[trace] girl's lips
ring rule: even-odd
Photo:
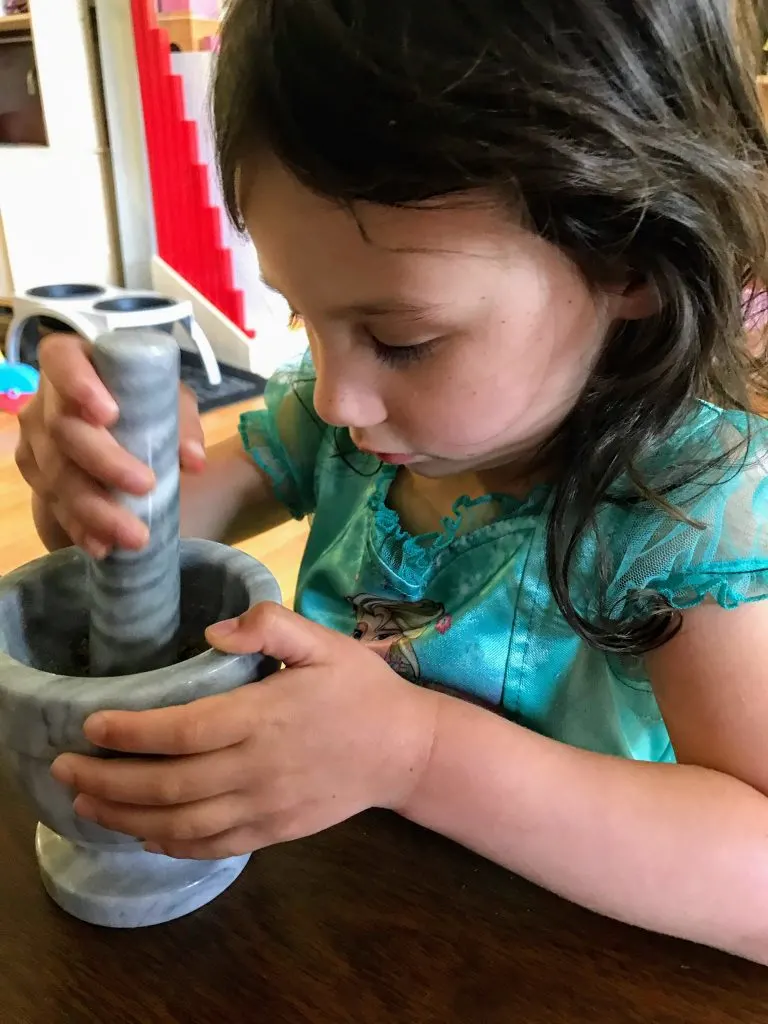
[[[382,462],[394,465],[405,465],[416,460],[416,456],[407,454],[397,453],[388,453],[372,452],[372,454]]]
[[[405,465],[414,462],[419,461],[419,456],[411,453],[401,453],[377,451],[367,445],[357,442],[353,435],[351,439],[358,449],[365,454],[374,457],[384,463],[395,465]]]
[[[358,445],[359,450],[366,454],[374,457],[384,463],[395,465],[405,465],[417,460],[417,456],[411,454],[401,453],[381,452],[375,451],[362,445]]]

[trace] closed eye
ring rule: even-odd
[[[437,339],[420,343],[416,345],[400,346],[386,345],[369,332],[367,332],[372,343],[376,357],[382,362],[391,366],[404,366],[425,358],[435,346]]]
[[[373,346],[376,357],[382,362],[391,366],[404,366],[422,359],[430,353],[439,339],[435,339],[414,345],[402,346],[387,345],[366,329],[366,333]],[[288,326],[292,329],[297,329],[303,326],[304,322],[302,315],[293,308],[290,309]]]

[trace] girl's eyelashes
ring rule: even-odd
[[[416,345],[402,346],[386,345],[369,332],[367,332],[372,343],[375,355],[382,362],[391,366],[404,366],[417,361],[427,356],[435,346],[437,339],[420,343]]]
[[[431,340],[414,345],[402,346],[387,345],[366,329],[365,333],[372,344],[376,357],[382,362],[391,366],[403,366],[414,362],[427,356],[436,344],[438,339]],[[292,329],[296,329],[305,325],[302,315],[294,309],[290,308],[288,326]]]

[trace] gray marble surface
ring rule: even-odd
[[[117,550],[102,560],[92,560],[89,567],[90,609],[90,672],[94,676],[120,675],[174,664],[178,658],[180,615],[179,522],[179,392],[180,352],[174,337],[156,329],[114,331],[100,336],[93,345],[92,357],[97,373],[118,404],[120,417],[110,431],[117,443],[154,471],[156,485],[147,495],[138,496],[118,491],[112,495],[119,504],[134,513],[149,529],[149,542],[142,550]]]
[[[73,794],[50,777],[50,765],[59,752],[70,751],[110,756],[110,752],[94,748],[82,737],[82,725],[90,713],[105,708],[136,710],[187,703],[204,695],[225,692],[268,674],[276,666],[260,655],[230,656],[209,649],[176,665],[127,676],[91,677],[86,658],[89,622],[88,559],[75,548],[50,554],[0,579],[0,751],[8,759],[22,788],[34,804],[42,824],[58,836],[54,843],[44,830],[37,848],[43,879],[49,892],[66,910],[97,924],[122,928],[128,914],[134,925],[157,923],[188,912],[206,891],[211,899],[242,870],[242,859],[187,869],[187,874],[167,865],[168,858],[144,853],[136,840],[75,816],[72,807]],[[201,641],[205,628],[216,621],[239,614],[255,603],[280,600],[279,586],[266,568],[243,552],[206,540],[181,540],[181,643],[191,649]],[[103,898],[102,889],[122,877],[122,861],[106,862],[104,857],[140,854],[113,903]],[[126,910],[125,885],[136,893],[137,900]],[[170,881],[174,876],[179,883],[176,906]],[[140,907],[154,908],[143,921]],[[158,885],[163,891],[162,899],[152,895]],[[206,873],[212,876],[206,888]]]
[[[178,860],[148,853],[140,848],[117,852],[77,846],[39,823],[36,835],[36,851],[44,888],[60,906],[74,916],[91,924],[121,928],[136,928],[165,923],[195,911],[218,896],[234,882],[249,861],[249,855],[217,861]]]

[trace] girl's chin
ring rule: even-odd
[[[452,453],[448,455],[417,456],[406,464],[413,473],[427,477],[445,477],[465,473],[482,472],[506,469],[517,472],[530,465],[531,455],[523,455],[520,450],[484,453]]]

